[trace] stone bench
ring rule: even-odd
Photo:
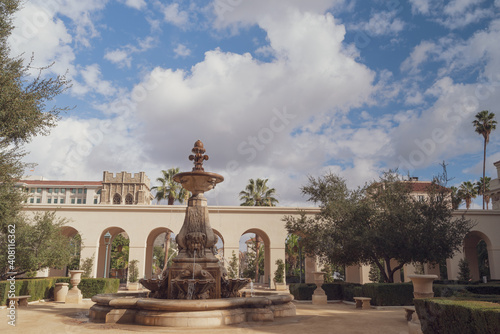
[[[356,308],[369,309],[371,308],[370,304],[371,298],[365,297],[353,297],[356,303]]]
[[[406,306],[404,307],[405,313],[405,317],[407,321],[411,321],[412,320],[412,316],[415,311],[415,307],[413,306]]]
[[[28,298],[32,297],[30,296],[32,295],[25,295],[21,296],[17,296],[8,298],[7,303],[8,306],[10,303],[10,301],[14,301],[16,306],[22,307],[23,306],[28,306]]]

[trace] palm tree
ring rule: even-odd
[[[485,192],[489,191],[490,187],[490,183],[491,179],[490,177],[486,177],[483,179],[482,177],[476,184],[476,189],[479,195],[482,195],[486,204],[486,210],[488,210],[489,206],[490,196],[484,193]],[[485,180],[485,182],[482,181]]]
[[[476,119],[472,122],[475,128],[475,132],[482,135],[484,138],[484,142],[483,165],[483,179],[485,179],[486,149],[487,144],[489,141],[489,137],[492,130],[496,129],[496,123],[498,123],[494,119],[495,114],[490,112],[486,110],[483,110],[475,115]],[[483,210],[485,209],[485,198],[483,194]],[[482,194],[486,193],[485,192],[485,184],[483,184],[483,187]]]
[[[257,180],[251,179],[250,178],[249,183],[244,190],[239,193],[240,200],[244,201],[240,206],[276,206],[278,200],[274,197],[273,197],[276,193],[274,188],[268,188],[267,183],[268,179],[262,179],[258,178]]]
[[[173,176],[179,172],[181,168],[172,168],[167,171],[163,170],[161,171],[163,175],[162,177],[157,177],[156,181],[162,184],[151,188],[156,190],[156,194],[155,197],[159,204],[161,200],[168,199],[168,205],[173,205],[176,199],[181,204],[185,201],[187,191],[178,183],[173,180]]]
[[[469,181],[465,181],[460,185],[459,192],[459,196],[464,200],[465,200],[466,205],[466,209],[469,209],[471,204],[472,200],[473,199],[477,197],[477,191],[473,183]]]
[[[453,210],[457,210],[463,200],[460,195],[461,195],[459,189],[456,187],[453,186],[449,189],[451,189],[451,200],[452,208]]]

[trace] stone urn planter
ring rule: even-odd
[[[324,282],[324,272],[313,272],[314,278],[315,283],[317,287],[314,292],[312,298],[312,304],[321,305],[326,305],[327,303],[327,297],[325,292],[322,288],[322,286]]]
[[[68,291],[66,298],[66,303],[81,303],[83,297],[81,292],[77,287],[81,280],[81,276],[84,271],[82,270],[70,270],[69,272],[71,276],[70,281],[73,287]]]
[[[57,302],[65,302],[68,293],[69,287],[69,283],[57,283],[55,284],[54,293],[54,301]]]
[[[433,281],[439,277],[436,275],[408,275],[413,284],[414,290],[414,298],[429,298],[434,297],[433,286]]]

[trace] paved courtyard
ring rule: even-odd
[[[324,306],[313,305],[309,302],[294,302],[297,308],[297,317],[278,319],[274,322],[258,323],[247,323],[230,326],[214,328],[172,328],[114,324],[97,324],[88,322],[88,310],[94,303],[90,301],[85,299],[83,304],[77,305],[62,304],[51,302],[32,303],[27,307],[19,309],[15,327],[8,325],[7,308],[0,309],[0,333],[40,333],[45,334],[68,333],[128,333],[132,332],[155,333],[276,333],[283,333],[287,334],[296,333],[304,334],[309,333],[343,333],[398,334],[408,334],[408,328],[403,309],[394,307],[365,310],[358,310],[352,305],[341,303],[330,303]]]

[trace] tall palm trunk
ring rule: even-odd
[[[485,188],[486,184],[485,173],[486,153],[487,139],[485,136],[484,141],[484,146],[483,165],[483,175],[482,194],[482,203],[483,211],[485,208]]]
[[[258,283],[259,279],[259,264],[260,242],[260,238],[256,233],[255,237],[256,253],[255,267],[256,269],[255,278],[255,282]]]

